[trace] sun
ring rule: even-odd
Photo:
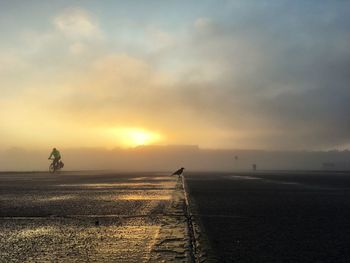
[[[145,129],[137,128],[114,128],[111,130],[114,138],[119,145],[126,147],[134,147],[144,145],[149,145],[160,141],[162,137],[160,133],[151,131]]]
[[[129,144],[138,145],[145,145],[151,142],[154,135],[151,134],[151,133],[140,130],[132,130],[127,133],[127,138],[126,138]]]
[[[160,140],[161,137],[159,133],[148,131],[141,129],[126,129],[123,138],[123,143],[124,145],[133,146],[148,145],[156,142]]]

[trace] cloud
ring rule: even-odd
[[[78,8],[72,8],[66,10],[54,18],[53,22],[57,29],[62,33],[68,37],[73,38],[101,38],[101,33],[98,25],[91,14],[85,10]]]
[[[75,42],[69,46],[69,50],[72,54],[77,55],[81,55],[87,52],[88,50],[88,49],[87,45],[84,44],[80,42]]]
[[[176,42],[173,35],[168,32],[167,32],[156,27],[151,27],[146,30],[146,34],[149,39],[150,44],[152,45],[152,49],[159,51],[159,49],[164,49],[173,47]]]
[[[28,64],[19,56],[14,52],[9,51],[7,52],[0,53],[0,74],[7,73],[17,70],[27,68],[28,66]]]
[[[205,17],[200,17],[195,20],[194,25],[195,29],[199,32],[207,33],[211,31],[211,30],[215,30],[215,26],[216,26],[213,20],[209,18]]]
[[[227,143],[239,145],[253,145],[264,148],[315,149],[337,147],[348,144],[350,140],[350,120],[346,113],[349,109],[347,101],[350,97],[348,86],[350,79],[347,73],[350,65],[350,53],[344,47],[349,39],[345,27],[349,22],[340,5],[315,4],[313,16],[308,15],[311,5],[304,10],[300,4],[281,4],[272,3],[266,6],[260,5],[244,10],[244,16],[232,16],[231,20],[217,21],[200,18],[195,21],[195,31],[190,45],[185,48],[187,56],[198,63],[192,68],[191,76],[197,75],[195,84],[188,82],[188,77],[182,79],[181,93],[186,106],[211,123],[232,135],[227,137]],[[208,82],[203,65],[209,65],[219,73]],[[237,131],[243,136],[234,136]]]
[[[321,3],[316,1],[306,4],[300,1],[271,1],[267,3],[242,3],[201,14],[180,30],[174,31],[152,23],[128,27],[128,23],[124,23],[124,36],[103,34],[106,29],[99,26],[94,15],[82,9],[68,9],[54,17],[54,28],[37,38],[40,43],[29,55],[10,57],[2,61],[2,68],[20,68],[30,64],[32,69],[26,69],[26,75],[20,75],[29,85],[22,85],[26,90],[17,101],[22,101],[26,106],[39,104],[46,105],[31,110],[37,114],[45,111],[55,118],[58,126],[69,127],[72,134],[69,141],[77,140],[80,132],[90,133],[85,139],[94,137],[94,125],[104,127],[123,125],[130,127],[143,127],[150,130],[157,129],[169,135],[169,142],[197,144],[206,147],[224,147],[286,149],[328,149],[333,147],[344,148],[350,143],[350,120],[348,116],[350,96],[349,83],[350,56],[348,27],[350,22],[346,12],[350,6],[347,2]],[[7,107],[8,113],[18,106],[14,103]],[[23,115],[17,114],[19,123]],[[127,41],[133,48],[125,47]]]

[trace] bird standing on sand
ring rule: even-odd
[[[181,167],[183,168],[181,168],[173,173],[172,175],[178,175],[178,176],[182,175],[183,172],[185,168]]]

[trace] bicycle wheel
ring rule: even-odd
[[[49,168],[49,172],[52,173],[54,173],[56,169],[55,168],[54,164],[52,164],[54,163],[50,164]]]

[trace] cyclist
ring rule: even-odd
[[[60,152],[55,148],[54,147],[48,159],[51,159],[52,155],[54,157],[53,162],[54,167],[57,167],[59,162],[61,158]]]

